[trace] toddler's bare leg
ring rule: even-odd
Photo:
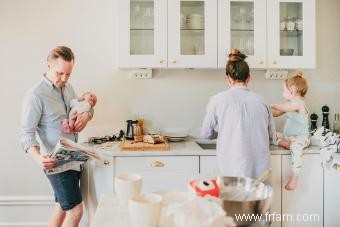
[[[296,187],[298,182],[299,174],[303,164],[303,158],[302,160],[303,153],[303,149],[309,145],[309,141],[308,137],[304,138],[305,137],[299,137],[294,141],[292,142],[291,146],[292,166],[292,173],[288,181],[285,186],[286,191],[287,190],[294,190]]]
[[[278,141],[278,146],[282,147],[288,150],[290,149],[291,142],[288,140],[283,138]]]

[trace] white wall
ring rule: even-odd
[[[133,117],[137,113],[142,113],[146,116],[147,126],[159,128],[170,127],[188,127],[195,133],[203,117],[206,104],[210,96],[226,88],[224,81],[224,70],[154,70],[154,80],[132,80],[128,78],[128,72],[117,69],[117,0],[70,0],[49,1],[43,0],[0,0],[0,74],[1,84],[0,95],[2,101],[0,141],[2,145],[0,163],[0,196],[37,196],[52,195],[50,188],[41,171],[21,149],[17,140],[20,127],[21,105],[25,92],[40,79],[46,68],[46,57],[50,49],[57,45],[68,45],[74,50],[76,57],[74,72],[70,80],[79,93],[88,90],[96,92],[99,101],[95,109],[95,117],[90,123],[89,127],[108,126],[113,130],[125,126],[125,120]],[[307,97],[307,102],[312,112],[317,112],[321,118],[321,105],[329,104],[332,113],[340,111],[339,97],[340,93],[340,32],[339,28],[340,14],[340,0],[323,0],[317,1],[317,66],[315,70],[305,70],[310,87]],[[251,88],[266,97],[268,101],[281,101],[282,81],[264,81],[264,71],[254,71]],[[282,119],[278,126],[282,127]]]

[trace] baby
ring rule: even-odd
[[[77,118],[78,114],[80,114],[88,111],[96,104],[97,100],[97,99],[96,95],[90,92],[85,92],[84,94],[77,99],[72,99],[70,102],[70,107],[71,109],[69,115],[69,119],[67,119],[63,120],[62,125],[62,129],[64,133],[73,133],[74,129],[74,124]]]
[[[292,170],[293,172],[285,186],[285,190],[294,190],[296,187],[300,170],[302,166],[302,159],[303,149],[310,145],[308,117],[308,110],[305,104],[304,99],[308,89],[307,81],[303,77],[302,72],[297,71],[294,76],[286,80],[285,80],[283,88],[283,96],[288,102],[281,104],[273,104],[271,105],[273,116],[276,117],[286,113],[287,119],[284,126],[283,134],[277,132],[278,145],[287,149],[291,149],[292,163]]]

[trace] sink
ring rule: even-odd
[[[216,141],[195,141],[197,145],[198,144],[203,150],[210,150],[208,149],[215,150],[216,148]]]

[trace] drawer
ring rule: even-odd
[[[117,175],[125,173],[129,173],[133,172],[141,174],[143,178],[143,182],[142,191],[147,192],[165,190],[187,190],[187,183],[189,179],[193,177],[198,175],[199,171],[199,156],[159,156],[157,157],[117,157],[115,160],[115,174]]]

